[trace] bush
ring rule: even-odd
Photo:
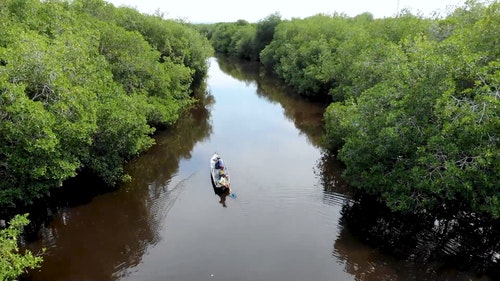
[[[26,269],[32,269],[40,267],[42,261],[42,257],[33,255],[31,252],[27,250],[23,253],[20,252],[18,245],[18,238],[22,232],[24,226],[26,226],[29,222],[28,217],[27,219],[28,214],[16,215],[10,222],[8,227],[0,231],[0,280],[8,281],[11,280],[16,280],[21,275],[26,272]]]

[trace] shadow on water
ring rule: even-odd
[[[345,239],[350,239],[354,237],[373,247],[375,252],[389,254],[395,258],[395,263],[399,263],[406,269],[398,274],[400,279],[404,273],[406,280],[472,280],[468,272],[476,272],[476,280],[489,280],[487,276],[494,280],[499,280],[500,235],[498,222],[460,211],[450,212],[443,212],[439,215],[405,215],[391,212],[383,205],[367,195],[343,206],[341,224],[343,228],[342,233],[336,243],[336,247]],[[374,277],[366,280],[380,280],[380,275],[371,269],[358,266],[352,266],[353,274]],[[360,261],[351,261],[348,253],[342,255],[347,262],[356,264]],[[388,280],[399,280],[396,278]],[[372,269],[381,267],[377,266]]]
[[[366,281],[377,281],[381,280],[392,281],[397,281],[401,280],[410,281],[433,281],[437,280],[444,281],[481,281],[498,280],[481,274],[475,275],[467,271],[460,272],[454,267],[446,267],[439,263],[431,262],[428,261],[423,263],[412,260],[406,257],[400,257],[391,255],[377,247],[372,247],[370,242],[366,243],[359,243],[360,238],[356,234],[352,232],[353,228],[345,220],[344,216],[340,224],[341,231],[334,243],[332,255],[338,258],[344,267],[345,271],[355,276],[355,280]],[[401,248],[408,247],[403,244],[398,244],[394,247]]]

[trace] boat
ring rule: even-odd
[[[227,166],[218,153],[214,153],[212,157],[210,159],[210,170],[211,178],[213,186],[217,189],[225,190],[225,189],[230,187],[230,180],[229,171]],[[222,184],[225,182],[221,181],[221,177],[225,177],[227,184]],[[219,167],[218,162],[222,164],[223,165]]]

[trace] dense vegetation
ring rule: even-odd
[[[279,13],[275,13],[270,15],[257,23],[250,23],[244,20],[240,20],[234,23],[200,24],[194,26],[209,39],[214,48],[217,53],[224,54],[231,56],[255,61],[259,60],[260,53],[273,39],[276,26],[282,21]]]
[[[216,51],[243,58],[256,59],[255,52],[263,66],[274,72],[302,95],[316,97],[329,97],[332,102],[325,113],[326,145],[346,164],[345,175],[351,185],[378,198],[394,211],[416,214],[437,213],[450,208],[480,214],[496,219],[500,218],[500,88],[500,3],[495,1],[485,4],[469,0],[463,7],[459,7],[444,18],[424,18],[405,11],[393,18],[374,19],[368,12],[352,18],[341,15],[318,15],[303,19],[281,20],[278,15],[273,15],[256,24],[242,22],[217,24],[200,27],[210,39]],[[269,44],[256,48],[258,26],[273,26],[264,30],[274,33]]]
[[[9,223],[9,227],[0,230],[0,280],[4,281],[15,280],[29,268],[33,269],[39,267],[42,261],[41,257],[33,255],[29,250],[21,254],[19,248],[17,241],[22,232],[24,226],[26,226],[29,222],[27,214],[15,216]]]
[[[363,91],[344,90],[339,93],[348,99],[331,105],[325,115],[328,141],[332,148],[340,147],[339,158],[347,164],[345,174],[351,184],[377,196],[393,210],[415,213],[438,213],[445,207],[485,214],[494,218],[500,218],[500,95],[500,55],[498,46],[500,42],[500,6],[498,2],[488,7],[471,6],[466,9],[459,9],[445,20],[435,21],[427,28],[425,33],[404,37],[395,44],[390,42],[390,52],[380,58],[378,54],[354,57],[354,62],[366,64],[377,63],[382,67],[370,66],[368,75],[358,72],[359,79],[366,78]]]
[[[28,203],[42,196],[83,170],[89,170],[112,186],[123,178],[122,164],[126,160],[145,150],[153,144],[152,134],[156,128],[170,126],[179,118],[179,113],[193,103],[192,88],[202,82],[208,68],[206,60],[214,52],[207,39],[185,23],[163,19],[161,15],[144,15],[131,8],[117,8],[101,0],[52,0],[48,1],[30,0],[5,0],[0,3],[0,205],[4,207]]]

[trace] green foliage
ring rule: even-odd
[[[237,32],[232,35],[231,41],[232,43],[230,49],[230,55],[240,58],[251,60],[257,60],[257,56],[258,57],[254,40],[256,32],[256,29],[254,25],[250,25],[248,24],[243,27],[239,28]]]
[[[164,20],[158,16],[148,16],[142,15],[133,9],[127,8],[118,8],[116,12],[115,18],[118,25],[130,31],[135,31],[141,34],[148,43],[155,48],[160,54],[159,60],[162,62],[169,61],[181,66],[189,68],[192,73],[193,82],[195,86],[200,84],[206,75],[208,70],[208,65],[205,60],[213,54],[213,49],[205,36],[201,36],[199,32],[185,24],[170,20]]]
[[[129,96],[124,94],[115,93],[112,95],[101,97],[101,109],[98,114],[98,118],[97,122],[98,128],[94,135],[94,140],[90,148],[90,153],[88,158],[84,159],[85,165],[93,171],[111,186],[121,181],[120,180],[123,175],[122,161],[138,154],[148,148],[153,144],[153,140],[147,136],[154,130],[146,124],[146,117],[143,113],[148,106],[146,100],[142,97]]]
[[[355,131],[359,121],[355,120],[359,115],[357,106],[353,103],[349,104],[346,104],[338,102],[332,102],[327,108],[324,114],[325,131],[328,133],[328,137],[324,139],[324,143],[331,151],[336,151],[344,146],[345,142],[345,138],[351,135],[353,131]]]
[[[427,36],[430,31],[430,28],[433,22],[432,20],[419,17],[407,12],[394,18],[389,18],[377,19],[369,23],[367,27],[372,37],[395,43],[398,43],[407,38],[416,36],[417,35],[422,35]]]
[[[0,153],[0,206],[14,206],[19,203],[30,203],[33,199],[43,196],[83,169],[89,169],[113,185],[123,176],[122,163],[148,148],[153,142],[151,135],[156,127],[170,126],[178,119],[181,111],[193,103],[190,93],[195,79],[202,80],[208,68],[206,61],[212,50],[207,39],[185,24],[141,14],[132,9],[119,9],[101,0],[51,1],[25,0],[7,0],[0,3]]]
[[[389,74],[392,70],[400,67],[400,65],[405,63],[406,58],[400,45],[380,39],[361,37],[359,32],[358,36],[353,36],[339,46],[336,59],[335,77],[337,77],[337,83],[335,87],[330,88],[329,92],[334,101],[342,101],[351,98],[359,97],[364,91],[383,81],[393,79]]]
[[[462,210],[500,218],[500,190],[498,184],[500,177],[500,100],[498,95],[500,71],[500,58],[497,51],[489,42],[498,43],[496,36],[500,30],[498,7],[498,2],[482,8],[473,2],[470,9],[463,9],[444,20],[443,29],[433,29],[429,37],[419,35],[403,38],[391,36],[385,38],[389,41],[377,40],[377,51],[366,45],[351,65],[346,87],[342,92],[352,98],[345,102],[332,104],[325,113],[326,143],[330,149],[339,152],[339,157],[346,165],[345,174],[351,184],[366,192],[376,196],[394,210],[413,213],[439,212],[442,208],[458,207]],[[363,74],[363,69],[368,80],[364,82],[355,76]],[[361,87],[361,91],[356,92],[349,89],[355,86]],[[364,62],[365,68],[358,67]],[[370,65],[366,61],[377,62]]]
[[[272,41],[276,27],[281,21],[281,16],[277,13],[270,15],[256,24],[252,24],[242,20],[232,23],[220,23],[209,25],[198,25],[198,29],[203,31],[207,36],[217,52],[239,58],[256,61],[260,59],[260,52]]]
[[[42,262],[42,257],[33,255],[30,251],[20,252],[18,245],[18,239],[22,232],[24,226],[26,226],[29,222],[28,217],[27,219],[28,214],[15,216],[9,223],[7,228],[0,230],[0,280],[8,281],[13,280],[17,280],[19,276],[25,273],[26,269],[32,269],[40,267]]]
[[[350,26],[343,16],[334,16],[318,15],[303,20],[297,19],[281,22],[276,28],[273,41],[262,51],[260,56],[262,64],[268,69],[272,69],[288,84],[297,90],[300,94],[310,96],[326,96],[330,88],[334,86],[337,82],[333,74],[337,71],[335,62],[336,56],[336,52],[340,43],[344,41],[349,32]]]
[[[235,23],[219,23],[214,26],[211,38],[211,42],[216,52],[224,54],[231,54],[232,37],[237,31],[241,27]]]
[[[56,122],[55,117],[45,110],[40,102],[35,102],[26,97],[24,93],[25,87],[12,85],[0,80],[1,93],[0,110],[2,119],[0,123],[0,175],[2,179],[0,183],[0,202],[7,203],[23,198],[28,201],[48,191],[48,185],[57,186],[61,184],[62,179],[74,174],[75,167],[71,167],[71,164],[54,155],[58,145],[58,140],[53,128]]]
[[[281,21],[281,16],[278,12],[270,15],[264,19],[258,22],[256,26],[256,30],[254,38],[255,54],[257,57],[254,59],[259,59],[259,55],[262,50],[272,41],[275,33],[276,28]]]

